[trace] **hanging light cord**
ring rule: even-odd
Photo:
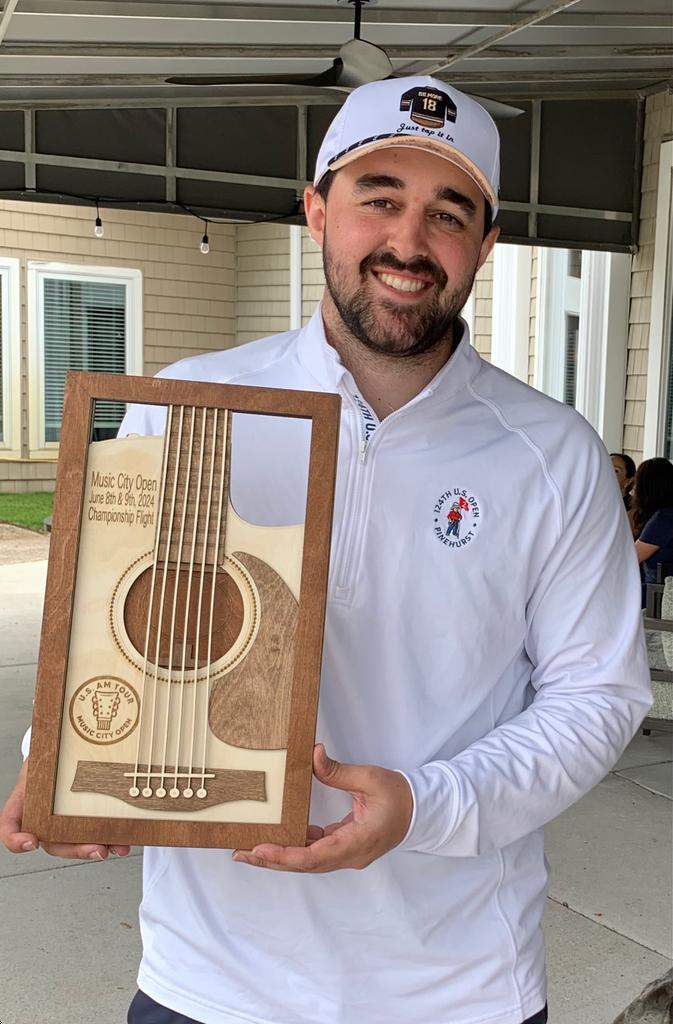
[[[33,188],[22,189],[0,189],[0,197],[6,196],[9,198],[38,196],[47,196],[54,199],[78,200],[82,203],[91,203],[95,205],[96,215],[94,226],[94,233],[97,238],[104,238],[104,227],[100,212],[101,201],[110,206],[119,206],[126,209],[136,206],[140,209],[145,209],[146,204],[139,200],[129,200],[97,197],[74,193]],[[207,225],[214,222],[181,202],[156,201],[151,203],[152,207],[163,207],[168,211],[181,211],[199,220],[205,227],[199,246],[200,253],[206,255],[211,251]],[[245,216],[245,211],[241,211],[241,223],[269,223],[296,222],[296,218],[303,214],[303,201],[298,195],[295,199],[295,208],[290,213],[272,217]]]

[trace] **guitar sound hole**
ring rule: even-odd
[[[213,571],[205,571],[201,585],[201,570],[193,571],[190,584],[189,571],[183,568],[178,572],[174,567],[167,570],[164,596],[161,600],[164,574],[162,568],[157,569],[154,585],[154,598],[151,602],[152,569],[145,570],[131,586],[124,607],[124,622],[129,639],[142,659],[146,654],[149,661],[154,664],[156,659],[159,608],[163,604],[158,664],[163,668],[180,671],[184,662],[185,668],[204,667],[210,659],[211,664],[223,657],[236,641],[242,629],[244,612],[242,596],[237,585],[223,568],[216,572],[212,636],[208,660],[208,641]],[[177,576],[177,595],[171,651],[171,629]],[[152,604],[151,627],[146,651],[147,619]],[[200,591],[201,595],[201,608],[200,621],[198,615]],[[189,590],[189,609],[186,601]]]

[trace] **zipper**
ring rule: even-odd
[[[348,602],[351,586],[351,568],[358,524],[361,514],[362,497],[367,478],[365,475],[367,455],[371,444],[371,437],[362,436],[362,432],[366,432],[366,423],[361,408],[347,386],[345,390],[354,413],[353,425],[356,435],[355,449],[357,453],[355,464],[351,464],[347,492],[344,500],[343,517],[345,524],[345,531],[336,560],[337,577],[334,589],[336,599]],[[375,434],[381,427],[380,422],[374,430]]]
[[[344,500],[343,515],[347,528],[336,555],[334,566],[337,577],[334,587],[334,599],[346,603],[351,600],[355,565],[355,555],[358,535],[361,547],[364,542],[364,525],[361,521],[373,464],[370,452],[382,430],[388,429],[387,424],[423,398],[432,394],[432,389],[428,388],[416,396],[405,406],[387,416],[383,422],[377,422],[373,430],[367,431],[368,420],[363,411],[363,406],[373,418],[373,413],[360,397],[355,398],[346,385],[343,389],[354,412],[355,448],[357,455],[355,464],[351,464],[348,482]]]

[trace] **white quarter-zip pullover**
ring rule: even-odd
[[[343,401],[331,566],[317,735],[332,756],[344,762],[375,764],[404,772],[414,792],[414,817],[402,844],[361,872],[349,870],[316,876],[270,872],[233,862],[227,850],[146,849],[141,920],[144,950],[138,985],[156,1001],[205,1024],[519,1024],[542,1007],[546,997],[541,920],[547,880],[541,827],[598,782],[625,748],[650,704],[649,676],[641,628],[639,579],[633,545],[611,464],[596,434],[580,416],[484,362],[469,344],[466,332],[446,366],[417,398],[379,423],[327,341],[319,309],[307,327],[238,348],[181,361],[161,374],[177,378],[339,392]],[[264,526],[303,522],[308,429],[303,421],[235,417],[231,483],[232,503],[241,517]],[[311,821],[324,825],[348,813],[348,795],[314,784]],[[161,433],[160,412],[148,407],[130,410],[121,432]]]

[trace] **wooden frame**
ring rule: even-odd
[[[88,373],[69,373],[67,381],[46,590],[23,827],[45,841],[244,848],[266,841],[289,845],[304,845],[306,839],[325,609],[340,410],[340,397],[331,394]],[[311,420],[311,433],[307,495],[294,640],[286,735],[287,744],[282,779],[280,821],[198,820],[191,813],[195,800],[186,807],[183,797],[206,796],[192,788],[192,769],[185,790],[166,793],[163,773],[154,797],[177,797],[187,813],[172,812],[167,799],[157,817],[145,806],[131,817],[120,800],[110,788],[103,799],[122,809],[118,816],[109,812],[59,813],[57,779],[69,729],[83,735],[73,716],[77,692],[89,695],[100,674],[89,680],[69,679],[69,662],[75,655],[81,607],[77,613],[77,595],[85,592],[84,567],[80,567],[80,537],[86,537],[82,520],[90,481],[87,476],[94,405],[97,399],[192,409],[192,425],[200,413],[205,437],[207,416],[218,423],[216,410]],[[144,671],[140,676],[136,668],[134,676],[130,668],[122,680],[111,673],[105,684],[133,704],[133,693],[137,701],[136,723],[145,700],[145,689],[138,700],[137,690],[148,682]],[[174,678],[171,659],[167,668],[155,668],[155,693],[164,692],[167,736]],[[131,796],[138,797],[138,776],[147,776],[149,798],[154,772],[154,750],[151,739],[145,769],[136,768]],[[212,719],[215,694],[206,689],[206,732]],[[219,455],[223,481],[228,473],[230,434],[224,434],[227,457]],[[163,479],[169,461],[170,412],[164,445]],[[201,639],[197,631],[193,694],[196,690]],[[212,446],[211,477],[222,445],[215,436]],[[177,748],[173,768],[165,770],[166,777],[183,771]],[[211,576],[213,592],[222,557],[217,552]],[[163,541],[161,513],[155,528],[156,545]],[[65,806],[71,798],[74,783],[63,787]],[[161,628],[158,624],[155,664],[160,665],[159,647]],[[165,673],[167,685],[160,691],[157,673]],[[173,590],[177,594],[180,583],[179,561]],[[169,531],[165,564],[173,551]],[[147,637],[151,629],[152,603],[147,614]],[[255,772],[235,773],[225,770],[222,775],[259,775]],[[86,697],[95,709],[100,703],[99,697]],[[249,659],[247,647],[236,665]],[[122,445],[122,440],[101,442],[105,445]],[[95,734],[113,742],[110,732]],[[128,726],[121,739],[134,730],[135,723]],[[204,561],[210,539],[203,540]],[[194,732],[197,715],[195,707],[191,726]],[[265,750],[279,742],[271,737]],[[182,672],[185,683],[185,657],[183,653]],[[183,651],[189,642],[185,631]],[[97,739],[83,739],[93,746]],[[177,468],[180,454],[173,456]],[[129,765],[114,764],[119,770]]]

